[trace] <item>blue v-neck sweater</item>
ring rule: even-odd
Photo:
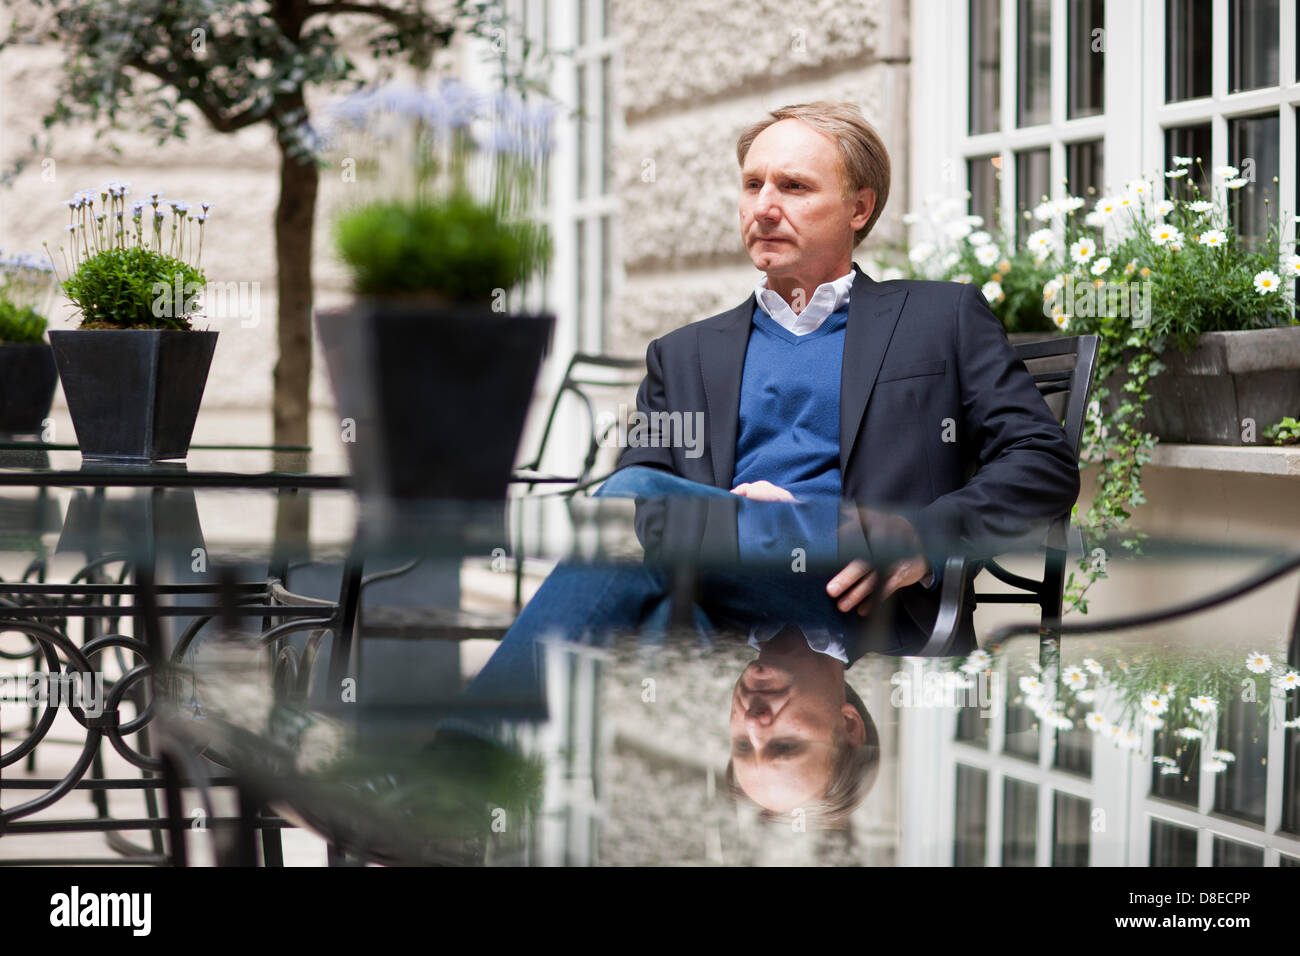
[[[733,486],[763,479],[789,490],[809,507],[745,508],[739,528],[742,555],[756,552],[775,557],[787,555],[793,547],[804,547],[809,555],[835,559],[838,501],[843,491],[839,464],[840,388],[848,305],[828,316],[814,332],[795,336],[756,306],[742,374]]]

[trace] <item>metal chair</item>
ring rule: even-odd
[[[969,582],[982,570],[988,570],[994,577],[1017,590],[1010,592],[974,592],[975,603],[1036,603],[1040,609],[1040,656],[1050,657],[1059,642],[1067,555],[1072,551],[1082,555],[1082,534],[1071,524],[1069,511],[1053,521],[1047,531],[1043,578],[1039,580],[1011,572],[993,559],[974,560],[964,555],[952,555],[945,561],[939,615],[922,654],[928,656],[948,656],[967,606]],[[1069,444],[1077,460],[1081,446],[1082,434],[1093,383],[1098,350],[1098,337],[1094,334],[1013,345],[1017,356],[1026,363],[1037,387],[1062,424]]]

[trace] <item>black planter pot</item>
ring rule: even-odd
[[[42,433],[44,422],[49,416],[58,376],[51,347],[43,343],[33,344],[0,344],[0,435],[33,435]]]
[[[82,457],[137,461],[184,458],[187,454],[218,334],[212,331],[141,330],[63,330],[49,334]]]
[[[346,310],[317,313],[316,321],[337,404],[343,429],[355,486],[364,499],[410,502],[432,499],[504,499],[540,366],[554,328],[554,316],[504,315],[476,305],[425,306],[367,299]]]

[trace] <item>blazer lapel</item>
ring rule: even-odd
[[[840,468],[842,481],[847,475],[847,468],[861,423],[890,341],[898,322],[907,293],[901,289],[882,291],[880,285],[865,274],[855,263],[853,267],[856,274],[850,293],[849,315],[846,330],[842,363],[840,401]]]
[[[746,302],[729,312],[719,325],[701,330],[700,339],[701,372],[708,413],[709,442],[715,486],[729,490],[733,479],[742,373],[752,321],[755,298],[752,292]]]

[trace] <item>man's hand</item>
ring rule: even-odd
[[[765,480],[741,484],[732,489],[731,493],[754,500],[765,501],[776,501],[795,502],[795,497],[790,491]]]
[[[863,559],[854,559],[827,583],[827,594],[834,598],[840,611],[846,613],[856,608],[859,615],[864,616],[871,610],[877,593],[882,601],[899,589],[921,581],[930,573],[930,563],[923,553],[920,538],[912,524],[901,516],[864,508],[861,515],[868,540],[887,538],[894,542],[904,542],[915,551],[914,555],[894,563],[883,574]]]

